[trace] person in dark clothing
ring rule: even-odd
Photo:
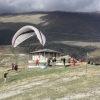
[[[6,80],[8,72],[4,72],[4,83],[6,83]]]
[[[14,66],[16,73],[18,70],[18,65],[16,63],[15,68]]]
[[[64,67],[65,65],[66,59],[64,58],[62,59],[63,61]]]
[[[50,59],[47,60],[47,65],[50,66]]]
[[[86,63],[90,64],[90,60]]]

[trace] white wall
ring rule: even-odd
[[[36,54],[32,54],[32,60],[35,61],[37,59],[41,60],[39,61],[42,62],[47,62],[47,59],[50,58],[52,59],[54,55],[54,53],[38,53]],[[60,55],[58,54],[56,54],[56,57],[60,57]]]

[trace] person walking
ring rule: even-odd
[[[4,82],[5,84],[7,80],[7,76],[8,72],[4,72]]]

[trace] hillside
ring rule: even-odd
[[[17,74],[15,71],[11,70],[11,67],[4,68],[0,68],[0,100],[94,100],[99,100],[100,98],[100,73],[100,66],[94,66],[88,65],[87,74],[86,71],[86,67],[84,66],[80,66],[72,67],[74,66],[64,68],[64,66],[56,66],[48,67],[45,69],[36,68],[34,69],[30,69],[26,68],[26,65],[20,65]],[[9,73],[7,76],[7,81],[5,85],[4,82],[2,78],[4,71],[8,70],[9,68]]]
[[[45,47],[43,47],[39,46],[38,49],[41,48],[50,48],[56,50],[57,50],[66,54],[68,54],[72,56],[78,56],[78,58],[81,57],[86,56],[87,51],[88,52],[93,54],[92,55],[97,57],[98,58],[97,56],[99,56],[97,52],[98,50],[99,52],[100,44],[99,46],[100,38],[100,18],[100,14],[98,13],[79,13],[61,12],[40,12],[36,13],[37,12],[33,13],[17,14],[12,15],[10,14],[0,15],[0,45],[11,45],[11,41],[13,36],[17,30],[25,25],[31,25],[35,26],[41,30],[45,35],[47,40]],[[34,47],[33,51],[35,49],[35,45]]]

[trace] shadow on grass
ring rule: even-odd
[[[70,65],[65,65],[65,69],[67,67],[70,67]]]

